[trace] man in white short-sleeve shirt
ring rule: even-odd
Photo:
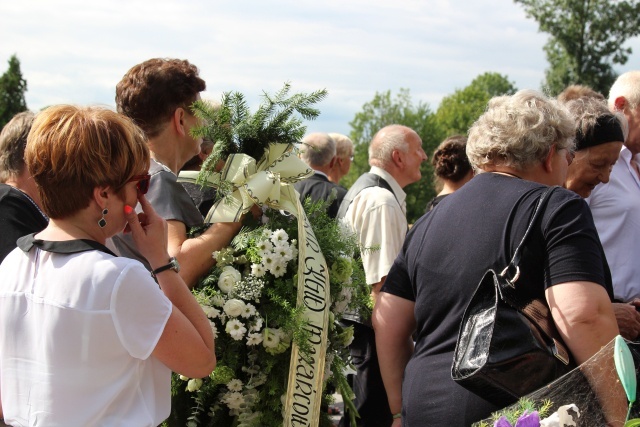
[[[362,175],[353,185],[345,197],[338,214],[358,236],[361,247],[378,249],[363,251],[362,258],[367,282],[371,287],[372,298],[374,303],[388,273],[403,244],[407,229],[405,193],[402,188],[421,179],[420,164],[428,159],[422,147],[422,141],[416,132],[407,127],[399,125],[390,125],[378,131],[372,140],[369,149],[370,172]],[[357,370],[354,381],[355,405],[360,415],[359,426],[391,426],[392,419],[380,373],[377,359],[373,329],[370,326],[354,321],[354,341],[350,347],[352,359]]]

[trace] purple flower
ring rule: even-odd
[[[513,427],[509,422],[506,417],[502,416],[494,423],[494,427]]]
[[[516,423],[516,427],[540,427],[540,420],[538,412],[534,411],[528,414],[526,410],[521,417],[519,417]]]
[[[503,416],[494,423],[494,427],[540,427],[540,421],[538,412],[536,410],[528,414],[526,410],[517,420],[515,426],[512,426],[508,420]]]

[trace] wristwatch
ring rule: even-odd
[[[168,264],[162,266],[157,268],[151,272],[151,273],[154,278],[160,273],[170,269],[176,272],[177,274],[180,270],[180,266],[176,258],[175,257],[171,257]]]

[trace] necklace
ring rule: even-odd
[[[520,179],[523,179],[519,176],[508,172],[499,171],[495,171],[492,173],[499,174],[509,176]]]
[[[14,187],[12,188],[16,188],[19,191],[29,200],[42,216],[46,221],[49,221],[49,217],[44,213],[33,199],[25,192],[18,188]]]

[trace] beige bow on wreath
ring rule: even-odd
[[[275,209],[284,209],[297,216],[296,201],[292,198],[297,196],[290,185],[310,176],[314,173],[304,162],[297,157],[293,144],[274,143],[269,145],[261,159],[256,163],[255,159],[245,154],[232,154],[228,157],[224,167],[220,173],[212,173],[207,180],[207,184],[213,187],[219,187],[221,182],[226,182],[232,185],[233,191],[214,204],[204,219],[206,223],[227,222],[238,222],[243,215],[250,211],[254,204],[261,206],[266,205]],[[179,176],[179,181],[195,183],[199,172],[195,171],[182,171]]]

